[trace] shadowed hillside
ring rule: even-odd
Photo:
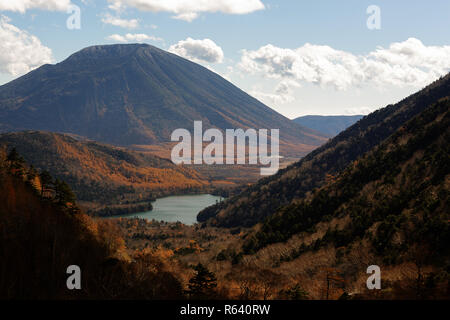
[[[71,210],[66,203],[56,202],[41,198],[36,188],[34,170],[26,166],[21,160],[8,161],[4,150],[0,151],[0,299],[174,299],[182,297],[182,288],[180,283],[158,256],[148,252],[129,256],[125,251],[123,240],[118,234],[114,226],[106,221],[95,222],[85,215]],[[81,290],[68,290],[66,283],[68,275],[66,271],[71,264],[81,267]]]
[[[336,247],[346,246],[357,239],[367,237],[371,240],[375,250],[384,257],[386,262],[395,261],[407,248],[403,244],[416,242],[426,246],[440,258],[449,257],[450,228],[448,223],[450,219],[450,144],[450,99],[444,99],[430,107],[398,129],[390,138],[351,164],[339,175],[330,179],[324,187],[315,190],[304,199],[279,209],[276,214],[268,218],[254,237],[247,241],[246,251],[254,251],[271,243],[285,241],[295,234],[312,231],[317,223],[335,218],[341,221],[318,242],[317,247],[333,242]]]
[[[306,272],[317,283],[311,283],[310,290],[315,290],[317,297],[343,297],[361,299],[448,299],[450,295],[450,251],[448,245],[450,241],[450,166],[448,160],[450,156],[450,99],[446,98],[431,106],[400,128],[388,139],[373,150],[351,164],[341,173],[303,199],[281,208],[247,236],[243,248],[245,253],[250,254],[250,262],[262,264],[268,258],[281,271],[293,270],[301,274]],[[365,287],[366,267],[374,264],[381,267],[383,277],[381,290],[375,294]],[[320,289],[320,281],[331,276],[331,286]]]

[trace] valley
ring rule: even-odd
[[[448,142],[450,114],[449,99],[444,99],[414,118],[378,147],[357,161],[336,177],[327,181],[324,186],[315,190],[305,199],[279,209],[273,216],[253,228],[237,227],[228,229],[200,224],[192,227],[179,224],[171,224],[145,221],[141,219],[117,221],[129,250],[143,249],[164,250],[184,273],[188,273],[191,265],[202,263],[217,276],[219,286],[217,292],[231,299],[282,299],[295,292],[309,299],[336,299],[345,297],[356,299],[414,299],[446,296],[449,251],[446,245],[450,239],[448,210],[449,202]],[[375,263],[383,268],[383,289],[374,296],[366,287],[366,267]],[[330,275],[336,280],[327,288],[327,280]],[[422,133],[412,134],[418,126],[422,128]],[[426,287],[425,281],[433,281],[432,287]]]
[[[244,186],[256,182],[260,176],[259,166],[251,165],[224,166],[214,165],[175,166],[164,153],[151,151],[141,148],[136,151],[130,148],[119,147],[103,144],[66,134],[60,134],[38,131],[25,131],[12,133],[0,134],[0,145],[9,149],[16,148],[26,161],[39,171],[46,170],[56,178],[66,181],[74,191],[80,206],[90,213],[105,216],[135,213],[145,211],[151,207],[150,203],[159,198],[171,195],[215,193],[228,193],[235,188]],[[281,159],[281,166],[285,166],[296,159]]]

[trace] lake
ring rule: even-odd
[[[152,202],[153,210],[147,212],[118,216],[114,217],[125,217],[130,218],[134,217],[147,219],[148,220],[152,220],[168,222],[180,222],[187,225],[192,225],[197,222],[196,218],[199,212],[205,208],[214,204],[218,201],[223,200],[223,197],[210,195],[211,194],[204,194],[200,195],[193,195],[171,196],[157,199],[155,202]]]

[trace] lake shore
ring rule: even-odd
[[[145,211],[137,213],[123,214],[105,217],[106,218],[140,218],[148,220],[152,220],[168,222],[180,222],[187,225],[194,225],[197,221],[197,216],[200,211],[209,206],[216,204],[216,203],[224,200],[224,197],[208,194],[198,194],[194,195],[178,195],[159,198],[152,202],[152,210]]]

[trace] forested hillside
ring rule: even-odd
[[[133,257],[127,254],[124,246],[124,242],[113,225],[107,221],[94,221],[77,209],[74,203],[66,202],[65,198],[57,195],[50,198],[41,192],[41,181],[35,169],[28,167],[21,157],[13,152],[8,158],[3,148],[0,152],[0,299],[160,299],[174,299],[182,297],[182,288],[180,283],[155,253],[138,251]],[[71,264],[81,267],[81,290],[68,290],[66,282],[68,275],[66,271]]]
[[[198,215],[198,220],[202,222],[212,219],[208,223],[223,227],[246,226],[252,226],[276,212],[279,207],[290,204],[293,200],[304,198],[308,193],[332,179],[343,169],[386,139],[408,121],[419,114],[432,104],[450,95],[450,74],[418,92],[394,105],[390,105],[365,117],[323,146],[317,149],[300,161],[280,171],[276,175],[262,179],[256,184],[249,187],[241,193],[217,205],[205,209]]]
[[[148,246],[148,241],[172,250],[174,259],[184,265],[201,263],[217,276],[218,291],[234,299],[448,299],[450,295],[450,251],[448,245],[450,241],[450,161],[450,99],[446,98],[429,106],[417,116],[404,124],[392,135],[378,146],[353,162],[337,175],[328,179],[323,186],[308,193],[305,197],[280,208],[262,223],[250,228],[216,228],[205,225],[192,227],[151,222],[120,221],[119,225],[126,233],[126,245],[141,247]],[[381,269],[381,290],[367,290],[367,268],[374,265]],[[128,226],[138,224],[139,228],[130,230]]]
[[[253,252],[269,244],[287,240],[295,234],[314,231],[316,224],[336,218],[344,220],[315,242],[312,247],[316,248],[332,243],[337,247],[347,246],[358,239],[370,239],[374,249],[388,262],[394,262],[414,244],[426,245],[434,257],[449,258],[450,226],[450,144],[450,99],[444,99],[429,108],[400,128],[397,132],[375,149],[353,163],[344,171],[321,188],[314,190],[307,198],[281,208],[264,222],[261,229],[254,236],[247,240],[244,251]]]
[[[9,150],[15,147],[26,161],[37,169],[47,171],[56,178],[66,181],[74,191],[78,200],[92,208],[102,207],[106,205],[143,205],[158,196],[169,193],[186,192],[195,192],[210,184],[195,171],[189,168],[174,165],[169,160],[163,159],[143,153],[88,141],[80,141],[66,135],[34,131],[0,134],[0,145],[6,146]]]

